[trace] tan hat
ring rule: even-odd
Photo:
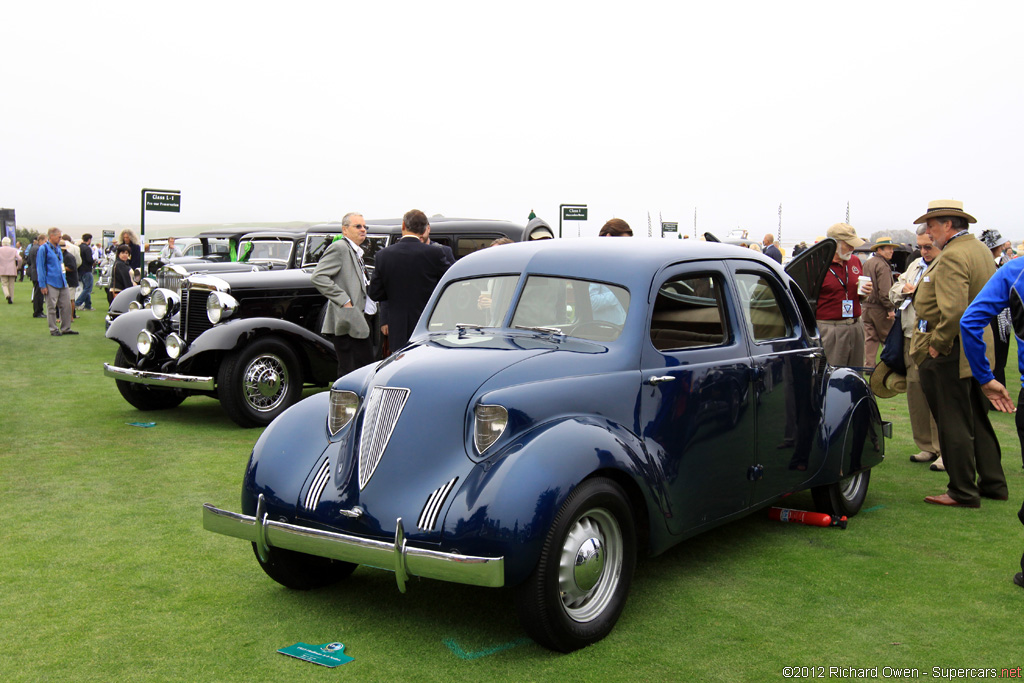
[[[891,237],[885,236],[887,237],[880,237],[876,243],[871,246],[870,250],[874,251],[882,247],[889,246],[895,247],[896,246],[893,242]]]
[[[880,398],[890,398],[900,393],[905,393],[907,390],[907,381],[905,376],[897,373],[888,367],[886,363],[880,361],[873,370],[870,377],[870,387],[873,393]]]
[[[827,236],[841,242],[844,242],[855,248],[863,246],[866,241],[858,237],[854,228],[850,225],[846,223],[838,223],[831,226],[827,231]]]
[[[963,211],[963,202],[946,198],[945,200],[936,200],[929,202],[927,212],[923,215],[914,221],[914,225],[924,223],[930,218],[935,218],[953,216],[959,216],[965,218],[968,223],[976,223],[976,219],[972,216]]]

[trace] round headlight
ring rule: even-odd
[[[163,319],[169,315],[173,315],[176,311],[178,303],[178,297],[172,290],[160,288],[154,291],[150,301],[150,307],[154,314],[159,319]]]
[[[331,435],[335,435],[351,421],[355,414],[359,404],[359,399],[358,395],[350,391],[332,389],[330,394],[328,420],[328,428]]]
[[[185,341],[179,335],[172,333],[165,339],[165,349],[169,358],[174,359],[178,358],[187,345]]]
[[[224,292],[215,291],[210,293],[207,303],[207,312],[208,318],[212,324],[216,324],[226,319],[232,315],[237,308],[238,302],[231,295]]]
[[[142,279],[140,283],[140,288],[143,296],[149,296],[153,290],[157,288],[158,285],[156,280],[152,278],[147,277]]]
[[[137,339],[137,351],[142,356],[147,356],[151,352],[155,339],[153,335],[145,329],[139,332]]]
[[[128,308],[129,311],[135,311],[140,310],[144,307],[137,301],[133,301],[129,303]]]

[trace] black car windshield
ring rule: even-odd
[[[540,329],[595,341],[612,341],[618,338],[623,328],[630,299],[628,291],[617,285],[566,278],[543,276],[529,276],[517,304],[510,325],[515,328]],[[506,317],[519,276],[491,276],[453,282],[446,287],[432,313],[428,324],[430,331],[455,329],[457,324],[501,326]]]

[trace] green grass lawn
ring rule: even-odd
[[[903,396],[879,402],[884,418],[895,422],[886,462],[874,469],[866,508],[845,531],[771,522],[763,511],[690,540],[661,556],[640,561],[626,609],[612,635],[596,645],[569,655],[554,654],[526,640],[516,621],[512,592],[413,579],[405,596],[397,592],[392,574],[360,567],[346,584],[306,593],[287,591],[261,573],[247,543],[203,531],[200,508],[204,501],[237,510],[243,469],[259,431],[238,429],[212,399],[190,399],[175,410],[140,414],[125,402],[101,369],[114,356],[115,344],[103,337],[103,293],[93,297],[98,311],[78,314],[79,337],[49,337],[45,320],[32,319],[28,283],[19,283],[13,307],[0,300],[0,374],[4,391],[0,419],[0,615],[0,681],[128,680],[246,681],[259,680],[437,680],[780,681],[785,667],[879,667],[917,667],[924,675],[934,667],[1016,667],[1024,663],[1019,632],[1024,592],[1010,582],[1024,548],[1024,535],[1016,514],[1024,487],[1013,416],[993,414],[1011,494],[1010,502],[984,501],[981,510],[950,509],[924,504],[923,496],[944,492],[946,476],[907,460],[914,451]],[[279,655],[277,649],[296,642],[321,643],[339,640],[356,660],[334,671]],[[813,509],[806,493],[785,500],[787,507]],[[153,428],[130,427],[129,423],[155,421]],[[1020,385],[1012,371],[1011,395]]]

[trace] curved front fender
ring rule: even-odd
[[[115,316],[119,316],[129,312],[129,303],[134,302],[143,303],[145,297],[142,296],[140,286],[136,285],[123,290],[117,294],[111,302],[108,308],[108,315]]]
[[[855,473],[879,464],[884,458],[885,447],[881,418],[874,398],[866,381],[853,370],[839,368],[834,370],[828,380],[825,392],[820,437],[828,454],[825,465],[806,486],[811,487],[834,483]]]
[[[324,453],[330,444],[327,437],[325,418],[328,410],[328,393],[319,393],[302,400],[285,411],[267,427],[256,442],[247,466],[243,484],[241,505],[243,514],[251,515],[255,513],[257,499],[261,493],[265,496],[268,513],[275,519],[282,517],[294,522],[301,491],[311,471],[322,459]]]
[[[201,355],[213,352],[220,353],[232,351],[250,343],[258,337],[272,335],[291,343],[299,357],[305,361],[306,382],[325,385],[337,379],[336,365],[337,361],[334,347],[327,339],[292,322],[274,318],[259,317],[238,319],[214,326],[202,333],[179,359],[180,365],[195,364]]]
[[[161,323],[153,313],[151,309],[141,309],[122,314],[112,321],[105,334],[107,338],[114,340],[127,348],[134,354],[138,335],[143,329],[152,329],[152,325],[157,325]]]
[[[632,434],[611,422],[588,417],[570,419],[545,425],[518,439],[501,453],[475,467],[454,497],[445,517],[442,546],[466,553],[505,557],[506,585],[515,585],[526,579],[537,563],[544,541],[556,514],[572,490],[587,477],[600,472],[624,484],[634,506],[645,505],[647,510],[637,512],[636,519],[651,519],[650,526],[661,525],[659,533],[664,534],[663,513],[657,501],[662,496],[643,449]]]

